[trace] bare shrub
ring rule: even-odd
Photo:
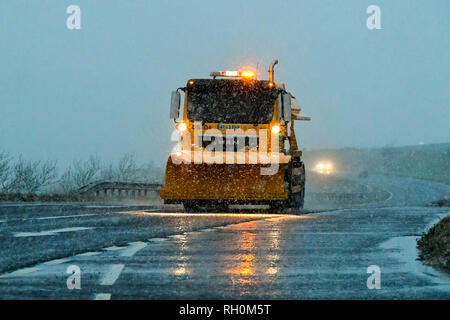
[[[26,194],[35,193],[42,189],[43,187],[47,186],[53,182],[57,175],[56,170],[56,161],[48,161],[44,162],[40,161],[31,161],[25,160],[20,156],[16,163],[12,167],[12,176],[11,181],[8,187],[9,190],[18,193],[22,193]]]
[[[154,163],[150,161],[144,165],[139,167],[136,174],[138,182],[149,183],[159,183],[163,180],[164,172],[161,168],[155,167]]]
[[[119,161],[117,169],[117,177],[119,181],[123,181],[127,182],[135,180],[138,178],[137,175],[138,168],[136,164],[135,157],[133,154],[124,154]]]
[[[142,166],[137,165],[134,154],[124,154],[116,164],[102,164],[98,158],[92,157],[86,161],[76,161],[64,172],[59,181],[59,187],[63,193],[70,193],[90,183],[97,181],[132,182],[145,182],[149,183],[161,180],[160,177],[160,170],[155,168],[152,162]]]
[[[139,169],[136,163],[134,154],[124,154],[119,160],[117,166],[113,164],[106,165],[101,174],[101,179],[107,181],[111,181],[130,182],[138,180],[138,171]]]
[[[84,161],[79,160],[74,162],[62,175],[59,181],[59,185],[63,192],[68,193],[78,189],[98,179],[101,166],[99,159],[96,157],[91,156],[88,160]]]
[[[11,160],[10,156],[4,151],[0,150],[0,193],[7,192],[8,190],[8,183],[10,178],[11,170],[10,162]]]
[[[100,173],[100,180],[105,181],[113,181],[117,180],[117,172],[115,167],[113,164],[109,164],[105,166],[104,166]]]

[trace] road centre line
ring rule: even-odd
[[[97,293],[95,296],[94,300],[110,300],[111,298],[111,294],[109,293]]]
[[[125,249],[124,250],[120,255],[126,257],[132,257],[135,253],[144,248],[149,244],[147,243],[139,241],[137,242],[131,242],[129,246]]]
[[[48,261],[43,263],[45,265],[56,265],[61,264],[67,262],[71,260],[70,258],[64,258],[60,259],[57,259]]]
[[[110,286],[114,284],[120,275],[125,265],[123,264],[113,264],[109,266],[108,270],[101,279],[100,284],[101,285],[105,285]]]
[[[57,235],[60,233],[68,232],[83,231],[85,230],[96,229],[92,227],[70,227],[72,228],[67,228],[48,230],[36,232],[18,232],[14,233],[13,237],[27,237],[42,236],[46,236]]]

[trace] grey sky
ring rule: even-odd
[[[314,121],[297,123],[298,135],[304,147],[316,148],[351,146],[355,147],[450,142],[450,19],[450,1],[279,1],[138,1],[114,0],[28,1],[9,0],[0,2],[0,147],[14,155],[21,154],[30,159],[57,159],[62,166],[75,159],[84,159],[93,153],[106,160],[115,160],[123,152],[134,152],[141,161],[153,160],[162,166],[171,147],[170,136],[173,126],[168,117],[170,91],[185,84],[188,78],[207,77],[211,71],[258,65],[263,79],[270,62],[275,58],[279,59],[274,80],[285,83],[299,100],[304,110]],[[66,9],[71,3],[81,7],[82,15],[81,30],[67,30],[66,25]],[[372,4],[380,5],[382,30],[367,30],[366,25],[366,8]]]

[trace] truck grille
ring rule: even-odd
[[[233,152],[244,151],[245,147],[253,151],[257,151],[259,144],[259,137],[255,135],[224,135],[220,136],[216,135],[204,135],[199,137],[199,145],[209,151],[224,151]]]

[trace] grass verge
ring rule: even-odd
[[[87,201],[80,196],[76,194],[35,194],[7,193],[9,194],[0,194],[0,202],[76,202]]]
[[[365,172],[373,174],[393,175],[433,181],[450,184],[450,143],[443,143],[439,144],[420,145],[397,147],[389,147],[369,149],[346,148],[340,149],[316,150],[304,150],[304,159],[307,168],[314,168],[317,163],[324,161],[331,162],[337,171],[343,173],[354,173]]]
[[[390,195],[387,191],[377,188],[355,182],[342,176],[333,174],[327,175],[316,173],[318,172],[310,171],[307,174],[307,188],[311,187],[317,190],[318,197],[331,199],[338,203],[345,204],[362,204],[366,203],[386,200]]]
[[[428,204],[429,206],[442,207],[446,206],[450,206],[450,199],[444,199],[436,201],[435,201]]]
[[[418,248],[420,252],[419,258],[424,264],[436,267],[450,273],[450,216],[447,216],[422,235],[421,239],[418,240]]]

